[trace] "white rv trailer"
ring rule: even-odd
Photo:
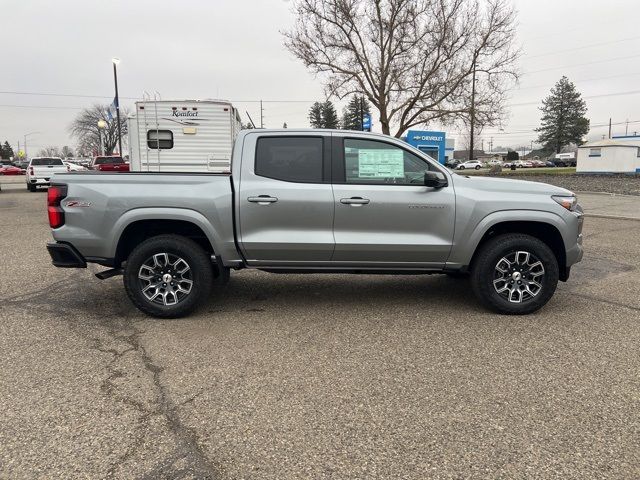
[[[130,171],[157,172],[202,172],[229,173],[233,142],[241,128],[241,120],[237,111],[230,102],[222,100],[147,100],[135,102],[135,113],[128,117],[129,127]]]

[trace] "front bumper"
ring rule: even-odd
[[[62,268],[87,268],[87,261],[72,245],[65,243],[57,242],[47,243],[47,249],[52,259],[52,262],[54,266]]]

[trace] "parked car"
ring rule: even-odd
[[[153,317],[183,317],[205,301],[211,291],[214,278],[227,279],[231,269],[258,269],[270,272],[417,273],[470,274],[472,288],[479,301],[502,314],[526,314],[541,308],[553,296],[558,280],[567,281],[571,266],[582,259],[582,211],[571,191],[541,183],[457,175],[400,140],[377,134],[339,130],[255,130],[240,131],[234,147],[230,174],[148,173],[126,173],[93,175],[89,172],[57,175],[48,193],[48,216],[55,242],[47,244],[54,266],[85,268],[90,261],[111,268],[96,275],[101,279],[123,274],[126,293],[137,308]]]
[[[546,166],[546,162],[540,160],[534,159],[529,161],[532,165],[532,167],[537,168]]]
[[[88,169],[83,166],[72,162],[64,161],[63,163],[68,167],[69,171],[73,172],[76,171],[84,171]]]
[[[548,160],[548,161],[543,162],[545,163],[545,167],[554,167],[556,166],[554,162]]]
[[[454,169],[461,163],[459,160],[451,159],[446,162],[445,165],[447,168]]]
[[[518,160],[512,163],[515,165],[516,165],[517,168],[529,168],[533,167],[533,165],[530,161]]]
[[[122,157],[118,155],[114,155],[112,156],[96,156],[93,160],[90,167],[91,170],[114,172],[129,172],[129,164],[125,163]]]
[[[25,173],[18,167],[8,164],[4,164],[0,165],[0,175],[20,175]]]
[[[38,186],[49,186],[51,179],[55,174],[62,173],[66,173],[70,170],[65,166],[62,159],[58,157],[35,157],[31,159],[26,175],[26,184],[28,191],[35,192]]]
[[[474,169],[477,170],[481,169],[484,165],[482,163],[476,160],[472,160],[461,163],[457,167],[456,165],[456,170]]]

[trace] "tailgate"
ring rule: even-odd
[[[66,166],[56,165],[49,165],[47,166],[32,166],[33,170],[33,176],[40,178],[49,178],[57,173],[67,173],[67,169]]]

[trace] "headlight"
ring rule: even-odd
[[[573,195],[571,196],[552,196],[553,200],[566,209],[570,211],[575,211],[577,206],[578,202],[577,196]]]

